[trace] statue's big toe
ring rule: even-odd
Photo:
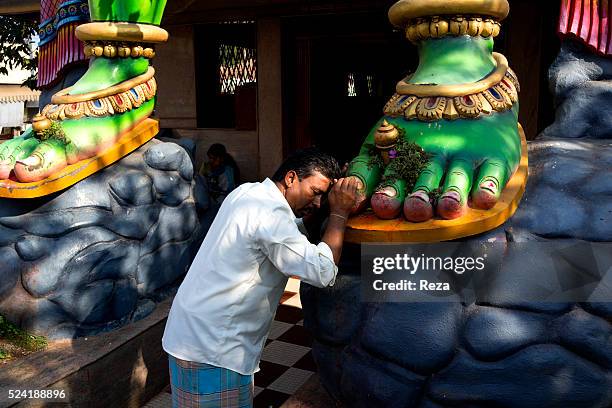
[[[50,175],[61,170],[67,166],[66,158],[64,152],[59,152],[52,148],[48,147],[48,148],[37,149],[35,153],[23,160],[17,161],[15,165],[14,172],[16,177],[19,182],[26,183],[36,182],[45,179]]]
[[[385,187],[374,193],[371,199],[371,205],[374,212],[380,219],[393,219],[398,217],[402,209],[402,205],[403,203],[397,191],[392,187]]]
[[[26,183],[39,181],[45,178],[46,172],[43,166],[42,159],[37,156],[32,156],[16,163],[14,169],[17,180],[23,183]]]

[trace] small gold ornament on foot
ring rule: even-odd
[[[399,132],[393,124],[389,124],[387,120],[383,120],[383,122],[377,130],[375,134],[375,143],[376,147],[380,150],[383,161],[387,166],[390,162],[389,151],[395,147],[397,142],[399,138]]]
[[[51,127],[52,122],[45,116],[39,113],[33,117],[32,122],[32,127],[36,134],[40,136],[43,132]]]

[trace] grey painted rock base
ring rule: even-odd
[[[187,152],[176,144],[153,140],[123,159],[62,192],[36,200],[0,200],[0,314],[27,330],[54,338],[69,338],[90,335],[115,328],[143,317],[152,311],[157,303],[171,292],[188,268],[202,240],[203,230],[200,220],[208,203],[203,188],[196,183],[192,162]]]
[[[549,70],[549,80],[551,91],[555,97],[556,111],[556,118],[554,123],[539,136],[545,138],[568,138],[572,139],[581,138],[612,138],[612,117],[609,113],[609,108],[612,104],[612,59],[593,54],[580,42],[569,40],[564,40],[559,55]]]
[[[361,301],[360,250],[358,246],[345,246],[338,280],[332,288],[318,289],[302,284],[301,294],[306,326],[314,335],[313,354],[319,367],[321,382],[334,399],[349,407],[461,407],[606,408],[612,406],[612,303],[537,303],[500,301],[487,304],[443,303],[366,303]],[[500,228],[465,241],[497,243],[562,241],[570,243],[612,242],[612,143],[610,139],[543,139],[529,143],[530,175],[525,195],[514,217]],[[513,269],[497,276],[495,281],[502,286],[501,297],[529,280],[530,255],[514,253],[514,259],[505,259],[504,264],[514,265]]]

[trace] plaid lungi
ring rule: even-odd
[[[209,365],[181,360],[169,355],[170,376],[172,391],[172,400],[173,408],[251,408],[253,403],[253,395],[254,389],[253,376],[242,375],[230,370]]]

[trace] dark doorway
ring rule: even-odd
[[[386,17],[386,13],[383,9],[379,12],[326,16],[292,18],[284,22],[284,50],[286,55],[283,82],[288,85],[284,87],[284,124],[285,154],[300,148],[315,145],[344,161],[348,161],[356,155],[363,141],[374,124],[380,119],[384,105],[394,92],[396,83],[417,66],[418,60],[416,48],[403,38],[403,34],[393,30]]]
[[[256,85],[257,77],[256,26],[253,22],[242,21],[195,25],[196,72],[197,122],[199,128],[228,128],[242,130],[254,130],[256,126]]]

